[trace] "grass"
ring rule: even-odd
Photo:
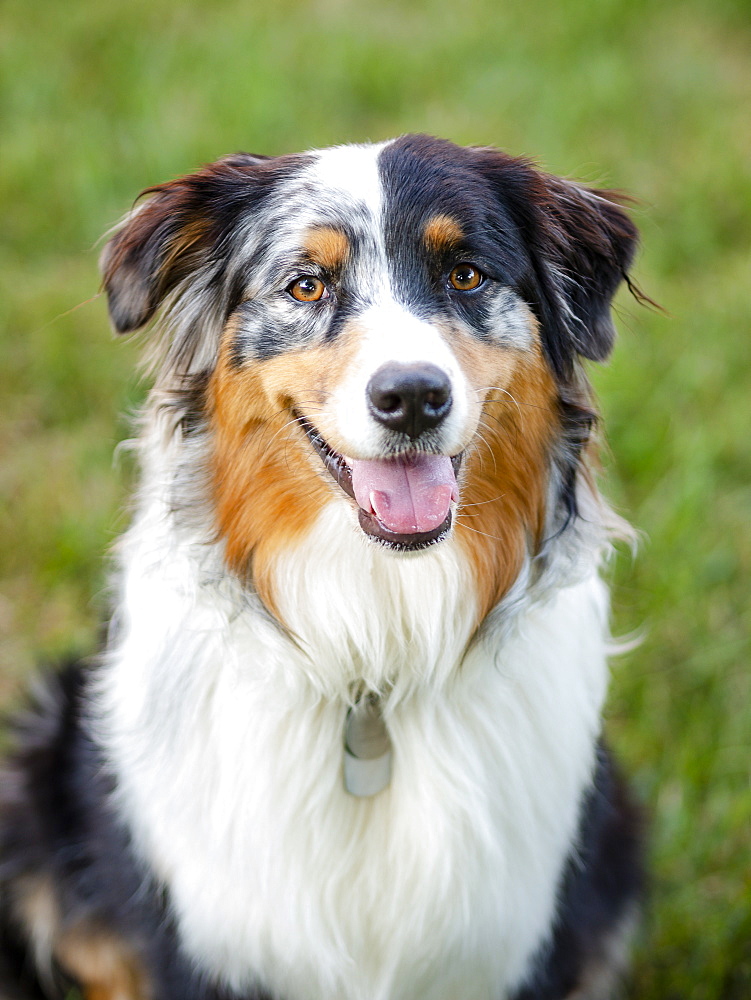
[[[134,375],[136,345],[111,340],[95,274],[96,240],[128,206],[138,190],[235,149],[278,152],[419,130],[538,156],[553,172],[628,189],[642,200],[635,213],[645,239],[637,277],[670,316],[644,311],[623,295],[618,300],[620,343],[611,365],[594,373],[613,453],[606,467],[607,491],[645,536],[637,561],[621,558],[615,569],[615,621],[618,632],[644,631],[642,646],[615,662],[607,729],[650,815],[653,892],[629,994],[639,1000],[744,1000],[751,995],[751,693],[748,584],[751,568],[749,441],[751,162],[751,13],[743,0],[610,0],[502,5],[493,0],[347,4],[344,0],[284,0],[263,6],[224,0],[179,5],[160,0],[72,0],[65,4],[5,1],[0,29],[0,197],[4,206],[0,242],[0,700],[12,701],[37,659],[91,646],[107,602],[103,554],[123,526],[127,472],[112,469],[111,453],[143,391]]]

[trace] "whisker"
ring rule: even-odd
[[[274,443],[281,433],[287,430],[292,427],[297,426],[297,421],[294,419],[292,419],[280,427],[267,444],[270,446]],[[288,434],[285,444],[288,444],[290,440],[290,436]]]
[[[463,528],[474,533],[478,534],[496,541],[502,542],[503,541],[500,537],[483,532],[478,529],[472,527],[464,522],[461,522]],[[457,522],[459,522],[459,517],[457,517]]]
[[[501,387],[494,386],[489,388],[494,391],[498,391],[509,397],[516,407],[519,415],[520,423],[524,424],[523,423],[523,417],[520,405],[516,398],[507,390],[501,388]]]
[[[492,417],[496,420],[500,428],[504,431],[506,430],[506,426],[497,415],[487,413],[483,411],[478,422],[478,426],[483,426],[490,434],[495,429],[491,429],[487,423],[487,418]],[[520,426],[513,422],[514,436],[513,445],[517,446],[519,442]]]
[[[507,390],[497,386],[485,386],[475,390],[478,394],[487,392],[493,390],[499,391],[509,396],[518,407],[523,406],[540,410],[547,413],[551,412],[551,408],[547,406],[543,406],[522,400],[518,400]]]
[[[494,475],[498,472],[495,453],[484,436],[478,431],[475,437],[484,444],[485,448],[490,454],[493,459],[494,467]],[[482,453],[478,451],[479,452],[481,464],[483,459]]]
[[[474,502],[468,503],[461,503],[460,508],[462,511],[468,507],[473,507],[487,504],[496,502],[504,498],[508,494],[504,493],[485,501]]]
[[[86,306],[100,298],[105,294],[103,290],[96,293],[92,296],[80,302],[68,309],[60,313],[35,330],[34,333],[40,333],[48,328],[61,319],[71,315],[83,307]]]

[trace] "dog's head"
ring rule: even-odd
[[[464,148],[424,136],[407,136],[381,145],[353,146],[269,159],[239,154],[145,193],[149,196],[110,240],[103,257],[104,282],[115,329],[123,333],[141,328],[163,306],[170,339],[162,361],[162,387],[183,392],[183,433],[202,427],[210,436],[213,503],[231,567],[256,573],[263,547],[290,544],[310,527],[323,506],[337,502],[352,524],[346,528],[397,552],[421,550],[457,533],[494,580],[494,595],[512,580],[523,551],[536,550],[550,526],[569,518],[575,502],[576,468],[592,415],[586,405],[580,359],[604,360],[614,343],[609,304],[631,261],[637,236],[633,225],[608,192],[596,192],[540,172],[528,162],[485,148]],[[551,475],[558,469],[558,497],[550,496]]]

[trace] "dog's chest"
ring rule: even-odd
[[[562,592],[551,604],[529,612],[521,634],[498,650],[488,643],[476,645],[454,677],[411,689],[386,714],[394,754],[391,785],[373,798],[358,799],[345,792],[342,774],[345,704],[300,682],[306,666],[282,640],[254,635],[252,645],[238,625],[217,627],[216,609],[165,602],[164,580],[154,582],[161,596],[159,616],[145,639],[142,617],[152,605],[149,579],[143,576],[102,692],[110,723],[103,739],[120,785],[120,806],[146,861],[169,887],[184,948],[203,968],[241,989],[256,981],[288,1000],[495,1000],[522,979],[532,957],[550,930],[559,875],[574,838],[580,797],[589,780],[605,680],[602,586],[595,580]]]

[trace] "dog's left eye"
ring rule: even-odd
[[[462,263],[453,268],[448,279],[449,285],[454,289],[463,291],[470,290],[478,287],[484,279],[484,275],[479,269],[468,263]]]
[[[296,279],[287,288],[288,293],[295,299],[302,302],[313,302],[329,296],[328,290],[323,282],[314,276],[307,275]]]

